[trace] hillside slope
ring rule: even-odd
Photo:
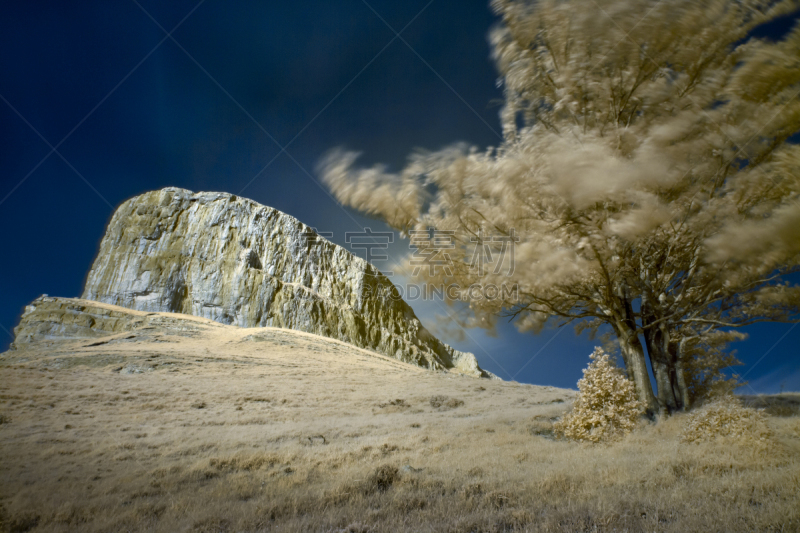
[[[731,447],[678,447],[676,420],[645,428],[618,445],[590,447],[553,439],[552,423],[571,403],[576,391],[467,377],[450,372],[428,370],[324,337],[278,328],[241,329],[194,317],[157,313],[131,312],[134,319],[144,321],[136,329],[69,339],[36,334],[0,359],[0,531],[65,532],[69,531],[344,532],[643,531],[710,531],[797,530],[800,525],[800,428],[796,417],[772,420],[783,442],[781,452],[762,459]],[[94,325],[78,312],[73,328],[91,328],[120,309],[108,306],[106,315],[95,308]],[[54,323],[67,323],[57,312]]]

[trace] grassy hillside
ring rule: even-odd
[[[733,446],[679,444],[681,417],[645,427],[614,446],[589,446],[553,439],[551,423],[569,407],[575,391],[430,372],[329,339],[287,330],[211,327],[198,332],[140,331],[91,340],[44,343],[0,356],[0,501],[3,531],[312,531],[316,532],[663,531],[800,531],[800,422],[796,410],[778,409],[769,421],[777,435],[775,448],[764,456]]]

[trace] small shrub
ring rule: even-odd
[[[378,404],[378,408],[394,407],[398,407],[405,408],[410,407],[404,399],[397,399]]]
[[[432,396],[430,400],[430,405],[434,408],[440,410],[444,410],[453,409],[461,406],[465,403],[461,400],[442,395]]]
[[[459,407],[465,404],[463,400],[453,398],[449,400],[445,403],[445,407],[451,409]]]
[[[765,415],[762,411],[745,407],[741,404],[740,400],[731,394],[727,394],[718,398],[687,415],[681,435],[681,441],[697,443],[718,440],[727,441],[732,444],[747,445],[758,448],[766,448],[771,440],[773,433],[767,424]]]
[[[10,533],[22,533],[27,532],[33,529],[38,525],[40,518],[38,515],[29,512],[15,517],[10,520],[7,530]]]
[[[395,505],[401,512],[406,513],[421,510],[426,508],[428,504],[427,500],[425,498],[414,496],[403,495],[403,496],[395,500]]]
[[[592,360],[584,372],[584,376],[578,383],[579,392],[571,410],[554,425],[554,430],[559,434],[571,440],[596,442],[615,440],[634,429],[643,411],[641,403],[636,399],[634,384],[609,360],[609,356],[598,346],[590,356]]]
[[[370,533],[373,531],[368,525],[359,523],[353,523],[341,528],[334,530],[334,533]]]
[[[468,471],[468,475],[474,477],[481,476],[484,474],[484,470],[480,467],[475,467],[472,468]]]
[[[466,499],[482,496],[485,492],[483,486],[479,483],[474,483],[467,485],[463,488],[463,494]]]
[[[377,414],[378,412],[383,413],[392,413],[403,412],[412,406],[403,399],[396,399],[386,402],[379,403],[376,407],[378,411],[372,411]]]
[[[536,436],[552,436],[554,431],[552,422],[546,417],[540,415],[533,418],[527,428],[529,434]]]
[[[208,465],[222,471],[253,471],[265,468],[271,468],[280,463],[279,459],[274,456],[262,453],[248,456],[242,455],[224,458],[211,458]]]
[[[217,517],[209,517],[196,521],[195,520],[193,531],[200,533],[214,533],[222,531],[229,531],[231,523],[229,519]]]
[[[507,506],[512,500],[510,495],[506,493],[498,491],[492,491],[485,496],[485,499],[492,508],[496,510],[502,509],[502,508]]]
[[[400,479],[399,471],[396,467],[389,465],[385,465],[376,469],[370,477],[366,481],[363,488],[365,494],[371,494],[377,492],[386,492],[394,483]]]

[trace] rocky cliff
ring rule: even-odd
[[[479,368],[473,355],[455,350],[434,337],[422,326],[411,308],[399,298],[391,282],[369,263],[315,234],[314,230],[289,215],[247,199],[224,193],[193,193],[184,189],[169,188],[140,195],[123,203],[113,215],[87,280],[82,298],[142,311],[182,313],[242,327],[285,327],[329,337],[431,369],[449,369],[469,375],[487,377],[491,375]]]

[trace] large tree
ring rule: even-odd
[[[451,268],[420,268],[416,275],[466,289],[474,284],[517,285],[520,290],[488,295],[466,290],[448,295],[467,302],[476,324],[491,324],[498,314],[512,315],[521,329],[537,331],[549,320],[578,321],[592,329],[610,325],[639,398],[652,412],[685,409],[706,390],[726,360],[723,345],[738,338],[735,328],[761,321],[793,321],[799,317],[800,289],[786,278],[800,269],[800,147],[786,140],[800,130],[800,26],[778,43],[751,37],[756,27],[800,8],[797,1],[723,0],[593,0],[589,2],[496,0],[491,4],[503,21],[489,35],[506,97],[501,115],[505,140],[496,148],[481,150],[457,145],[435,153],[415,153],[401,172],[392,174],[383,167],[355,168],[356,154],[337,151],[320,164],[321,174],[341,203],[383,219],[415,240],[415,244],[430,255],[442,248],[436,232],[425,234],[429,227],[452,238]],[[485,249],[504,259],[502,268],[475,262]],[[646,356],[650,359],[657,387],[655,394],[648,378]],[[514,241],[514,257],[503,251]]]

